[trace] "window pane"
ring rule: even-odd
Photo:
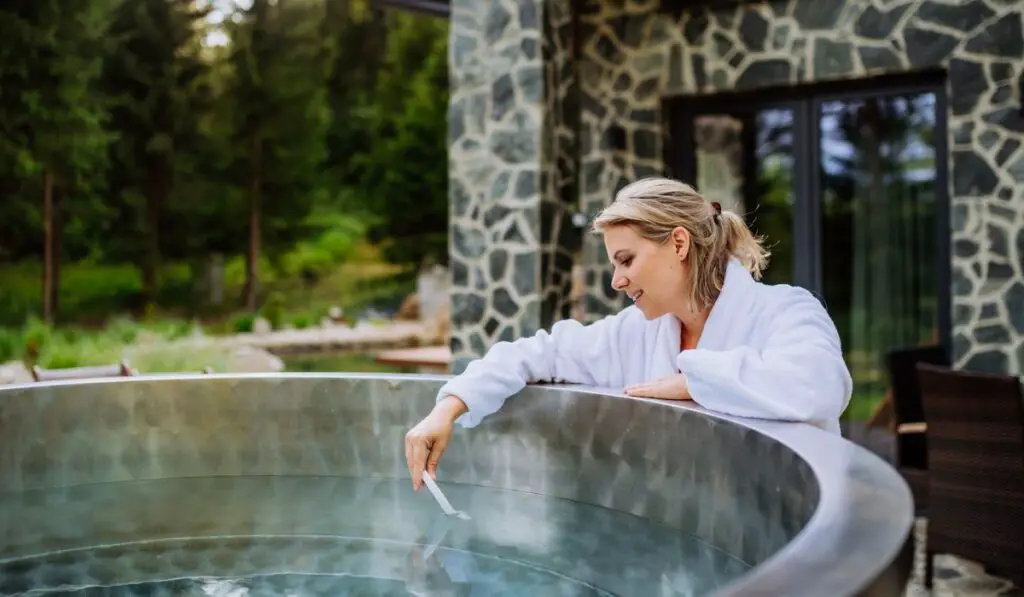
[[[700,115],[694,119],[695,154],[698,190],[710,200],[720,202],[724,208],[731,209],[744,216],[755,233],[766,237],[766,243],[772,252],[771,262],[763,280],[769,283],[793,283],[793,154],[792,142],[793,112],[787,108],[771,108],[749,113]]]

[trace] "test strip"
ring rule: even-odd
[[[425,470],[422,475],[422,478],[428,489],[443,510],[446,515],[456,515],[457,511],[452,506],[445,496],[444,496],[439,487]]]

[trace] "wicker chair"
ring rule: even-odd
[[[917,367],[920,362],[949,367],[948,351],[942,346],[923,346],[893,350],[886,355],[886,363],[890,379],[895,435],[895,461],[896,467],[912,489],[917,510],[921,513],[927,510],[928,469],[927,438]]]
[[[1010,579],[1019,587],[1024,586],[1024,438],[1024,400],[1020,381],[1014,376],[958,371],[930,364],[918,364],[918,371],[928,437],[929,496],[927,541],[926,586],[931,586],[934,554],[947,553],[980,563],[994,576]]]

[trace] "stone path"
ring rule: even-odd
[[[235,345],[244,345],[262,349],[278,355],[285,354],[324,352],[346,350],[375,350],[389,348],[404,348],[423,344],[428,333],[425,324],[418,322],[406,321],[376,325],[368,323],[361,323],[353,327],[339,325],[298,330],[285,330],[262,333],[246,333],[223,337],[210,338],[214,341]]]
[[[935,560],[935,570],[933,580],[933,588],[930,593],[924,586],[925,560],[925,542],[927,530],[927,521],[923,518],[916,521],[915,528],[916,542],[914,568],[904,597],[1000,597],[1021,594],[1015,591],[1011,582],[987,575],[979,565],[953,556],[945,555],[938,555]]]

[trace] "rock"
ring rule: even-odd
[[[443,310],[448,308],[450,287],[449,280],[449,271],[439,264],[423,268],[417,277],[416,297],[417,297],[419,317],[424,321],[432,320]]]
[[[267,334],[272,331],[272,327],[270,323],[267,319],[261,317],[257,317],[253,323],[253,333],[258,334]]]
[[[403,300],[395,316],[396,320],[403,321],[415,321],[419,319],[420,315],[420,305],[418,293],[412,293]]]
[[[192,328],[190,334],[190,338],[193,340],[201,340],[205,338],[205,335],[200,324],[197,322],[193,322]]]
[[[344,310],[338,306],[331,306],[328,311],[328,316],[331,320],[336,321],[341,320],[344,314]]]
[[[430,344],[447,344],[449,340],[451,330],[450,311],[446,308],[442,308],[433,317],[424,322],[424,330],[423,334],[425,343]]]
[[[8,363],[0,365],[0,385],[29,383],[33,381],[30,371],[19,361],[13,361]]]

